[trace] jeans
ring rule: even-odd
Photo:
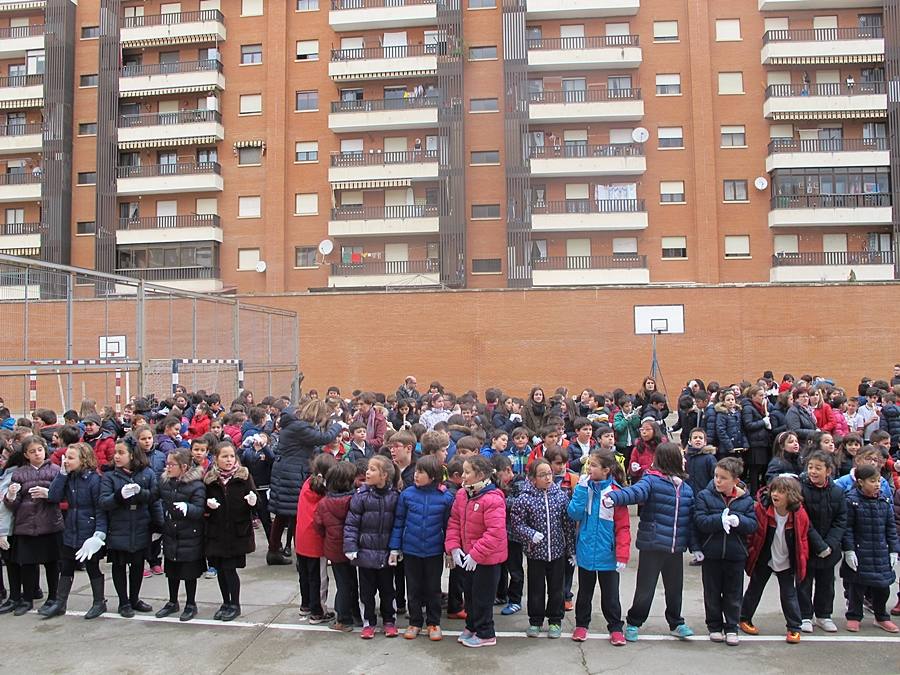
[[[627,615],[627,624],[639,627],[647,620],[658,581],[661,574],[665,591],[666,610],[664,614],[670,629],[674,629],[685,622],[681,615],[683,582],[683,564],[682,553],[672,553],[660,551],[641,551],[639,559],[636,586],[632,605]]]
[[[563,557],[553,561],[546,561],[534,559],[528,559],[527,578],[528,590],[527,607],[530,625],[542,626],[545,616],[550,624],[561,624],[564,613],[564,577],[567,560]]]
[[[608,571],[597,571],[589,570],[579,567],[578,572],[579,585],[575,609],[577,627],[589,628],[591,618],[592,602],[595,584],[599,583],[601,595],[601,610],[606,621],[608,632],[621,632],[623,627],[622,615],[619,594],[619,574],[616,570]]]
[[[737,633],[740,617],[743,589],[744,561],[737,561],[706,558],[702,564],[702,577],[706,624],[709,632]]]
[[[790,569],[779,572],[773,572],[767,562],[758,563],[754,570],[744,596],[741,608],[741,621],[751,622],[762,596],[765,587],[770,577],[774,573],[778,580],[782,610],[786,620],[787,629],[791,631],[799,631],[801,620],[800,609],[797,595],[794,571]]]

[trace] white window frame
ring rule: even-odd
[[[261,195],[249,195],[247,196],[238,196],[238,218],[261,218]]]
[[[668,181],[660,181],[660,204],[682,204],[686,203],[685,185],[683,180],[672,180]],[[681,195],[681,199],[664,201],[663,199],[663,195]]]
[[[653,42],[670,43],[679,42],[679,29],[677,20],[667,20],[663,21],[653,21]]]
[[[718,72],[718,87],[717,91],[719,95],[742,95],[746,92],[744,90],[743,71]]]
[[[318,193],[295,193],[295,203],[294,216],[311,216],[318,215]]]
[[[261,249],[257,248],[238,248],[238,256],[237,271],[255,271],[257,265],[261,259]]]
[[[687,247],[686,236],[663,236],[661,239],[661,252],[667,250],[680,249],[684,249],[684,255],[676,256],[669,256],[661,255],[661,259],[666,260],[684,260],[688,259],[688,251]]]
[[[296,44],[295,61],[319,61],[319,42],[318,38],[313,40],[298,40]]]
[[[741,28],[741,22],[739,18],[736,19],[716,19],[715,31],[716,33],[715,40],[718,42],[725,42],[742,41]]]
[[[240,17],[260,16],[264,16],[264,0],[241,0],[241,10]]]
[[[750,239],[750,235],[725,235],[724,240],[724,257],[727,259],[747,259],[751,258]]]
[[[256,115],[262,115],[262,96],[261,92],[256,94],[242,94],[239,98],[239,116]]]

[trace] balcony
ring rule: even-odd
[[[776,138],[769,143],[766,161],[766,172],[778,169],[876,166],[889,166],[889,140],[885,138],[861,139],[822,139],[798,140],[791,138]]]
[[[123,115],[119,117],[118,141],[120,149],[152,147],[167,147],[202,144],[213,144],[224,139],[224,129],[220,112],[216,110],[183,110],[178,112]]]
[[[437,5],[435,0],[332,0],[329,15],[329,25],[335,32],[419,26],[431,26],[437,24]]]
[[[39,24],[23,26],[0,28],[0,59],[23,58],[29,51],[44,49],[44,24]]]
[[[25,257],[39,255],[41,246],[41,234],[44,228],[43,224],[38,222],[30,223],[0,223],[0,253]]]
[[[876,1],[873,5],[873,0],[758,0],[758,9],[761,11],[785,11],[808,10],[831,9],[856,9],[880,7],[880,3]]]
[[[431,96],[381,100],[337,101],[331,103],[331,111],[328,122],[330,130],[337,133],[346,132],[388,131],[436,128],[438,119],[438,96]]]
[[[0,126],[0,155],[38,152],[42,151],[42,140],[43,126],[40,122],[32,124],[24,124],[4,125]]]
[[[886,117],[887,111],[886,82],[860,82],[849,88],[843,83],[827,83],[811,85],[791,84],[769,85],[766,90],[766,99],[764,103],[764,117],[774,120],[845,119]]]
[[[532,281],[534,286],[578,286],[648,284],[650,280],[645,255],[615,255],[613,256],[556,256],[532,260]]]
[[[216,42],[224,41],[226,37],[223,14],[218,10],[213,9],[155,15],[126,17],[120,30],[120,37],[123,47],[132,48],[137,47]]]
[[[858,63],[875,63],[884,61],[885,53],[883,30],[880,26],[867,27],[815,29],[773,30],[764,33],[761,60],[764,65],[796,65],[816,63],[829,64]]]
[[[582,90],[550,90],[529,93],[529,121],[534,122],[549,123],[638,121],[644,116],[644,106],[641,96],[641,90],[636,88],[610,90],[605,87]]]
[[[42,177],[40,173],[27,172],[29,173],[10,173],[0,174],[0,203],[21,202],[36,200],[40,200],[42,192]]]
[[[550,38],[533,39],[528,41],[528,68],[533,71],[553,71],[570,69],[581,70],[614,69],[638,68],[642,61],[642,52],[637,34],[617,36]]]
[[[632,16],[638,13],[640,5],[640,0],[527,0],[526,15],[528,19],[552,19],[589,17]]]
[[[328,75],[335,81],[373,80],[435,76],[437,70],[437,55],[439,50],[443,51],[447,46],[443,43],[437,44],[345,49],[332,49]]]
[[[120,96],[127,97],[152,96],[166,94],[198,92],[207,92],[215,89],[224,90],[225,86],[222,63],[214,59],[142,65],[128,65],[121,69],[119,82]]]
[[[117,170],[117,186],[118,194],[123,196],[136,195],[220,191],[224,188],[219,164],[215,162],[203,162],[201,163],[183,163],[156,165],[120,166]]]
[[[625,230],[640,230],[648,228],[648,217],[643,199],[618,199],[608,200],[586,199],[571,199],[562,201],[552,201],[532,205],[532,230],[538,232],[616,231]]]
[[[768,216],[769,227],[810,227],[891,225],[892,220],[891,193],[870,193],[866,194],[787,196],[776,196],[771,199],[771,209]]]
[[[439,170],[437,151],[414,151],[351,153],[340,153],[332,154],[330,159],[329,182],[410,180],[417,181],[437,179]]]
[[[335,237],[348,236],[383,236],[435,234],[439,233],[438,205],[409,205],[368,207],[353,205],[351,206],[342,206],[332,209],[328,229],[329,236]]]
[[[440,282],[439,261],[428,259],[426,260],[396,261],[371,261],[359,263],[333,263],[331,267],[328,285],[333,288],[385,287],[406,287],[439,286]]]
[[[218,267],[196,266],[184,267],[161,267],[116,269],[114,273],[135,279],[140,279],[157,285],[201,293],[213,293],[222,291],[223,287]],[[116,285],[116,292],[122,294],[134,294],[137,290],[136,286]]]
[[[573,145],[533,147],[529,149],[531,176],[537,177],[618,176],[643,174],[646,170],[646,161],[643,144],[606,144],[604,145]]]
[[[20,75],[5,77],[0,77],[0,109],[14,109],[43,107],[43,74],[33,74],[29,75]]]
[[[42,9],[46,7],[46,0],[0,0],[0,13],[19,13],[28,10]]]
[[[120,219],[116,235],[116,245],[203,241],[201,242],[215,241],[220,243],[224,240],[219,216],[214,214],[190,214],[188,215],[127,218]]]
[[[780,253],[772,256],[772,266],[770,270],[770,282],[846,282],[852,278],[858,281],[881,281],[894,279],[893,251],[839,251],[828,252]]]

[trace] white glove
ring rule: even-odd
[[[219,502],[214,498],[210,498],[206,500],[206,504],[209,509],[214,510],[219,508],[220,506]]]
[[[734,515],[735,514],[730,514],[727,519],[733,529],[739,526],[740,522],[738,516]]]
[[[705,554],[701,551],[694,551],[693,554],[694,560],[697,562],[702,562],[705,558]]]
[[[243,498],[247,502],[249,506],[254,507],[257,503],[258,497],[255,491],[251,491]]]
[[[451,557],[453,562],[456,567],[462,567],[463,563],[463,554],[462,550],[458,548],[451,549]]]
[[[346,552],[345,555],[351,562],[356,560],[358,555],[358,552],[354,551],[349,551],[351,552]]]
[[[571,567],[577,567],[577,559],[575,555],[571,555],[568,560]]]
[[[892,570],[897,564],[898,560],[898,556],[900,556],[897,552],[891,552],[890,555],[890,563]]]
[[[21,484],[15,483],[11,483],[7,490],[7,495],[11,500],[15,500],[18,494],[21,489]]]
[[[641,469],[641,465],[637,462],[632,462],[630,466],[632,472],[635,473],[639,472]]]
[[[764,418],[764,424],[766,428],[766,429],[771,430],[772,426],[772,424],[770,419],[768,416]]]
[[[587,486],[590,480],[590,478],[589,474],[583,474],[579,477],[578,484],[578,485],[585,486]]]
[[[607,496],[604,496],[601,500],[602,505],[607,508],[612,508],[614,507],[614,503],[611,497]]]
[[[399,563],[402,558],[402,552],[395,550],[391,550],[389,556],[388,561],[388,565],[394,567]]]
[[[186,502],[175,502],[173,505],[176,510],[180,511],[183,516],[187,515],[188,506]]]
[[[832,551],[831,547],[826,547],[826,549],[820,552],[818,555],[819,558],[827,558],[831,555]]]
[[[339,420],[335,423],[338,425],[343,429],[341,430],[348,430],[349,428],[349,424],[341,420]]]
[[[83,562],[91,558],[99,552],[104,545],[106,536],[105,533],[95,532],[91,537],[87,539],[76,553],[75,558],[78,562]]]
[[[853,551],[845,551],[843,554],[844,561],[851,570],[855,572],[858,568],[858,559],[856,553]]]
[[[616,570],[617,572],[621,572],[626,568],[626,564],[625,562],[617,561],[616,564]]]
[[[729,534],[732,526],[730,520],[729,508],[725,508],[721,515],[721,520],[725,533]]]
[[[517,413],[514,413],[510,415],[509,420],[512,422],[520,422],[523,420],[522,419],[521,415]]]
[[[67,475],[68,471],[67,467],[66,466],[66,460],[64,455],[61,459],[59,467],[60,467],[60,469],[59,473],[63,475]]]
[[[45,499],[48,497],[49,491],[47,487],[35,486],[29,489],[29,495],[34,499]]]
[[[532,441],[533,445],[537,445],[537,444],[541,443],[542,439],[538,436],[536,435],[532,437]]]
[[[140,485],[136,483],[128,483],[122,487],[120,492],[123,498],[123,499],[127,499],[137,494],[141,491]]]
[[[476,562],[471,555],[466,555],[462,562],[462,566],[465,571],[471,572],[475,570],[477,566]]]
[[[539,544],[544,540],[544,536],[541,532],[537,531],[536,530],[533,534],[531,539],[533,544]]]
[[[7,536],[3,535],[4,536],[0,536],[0,550],[5,550],[3,551],[9,550],[10,546],[10,544]]]

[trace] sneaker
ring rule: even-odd
[[[896,633],[900,632],[900,628],[891,620],[885,620],[883,621],[875,620],[874,625],[889,633]]]
[[[550,624],[548,627],[548,639],[559,639],[561,636],[561,626],[558,624]]]
[[[443,638],[442,631],[440,626],[431,625],[427,627],[428,637],[430,641],[441,641]]]
[[[746,634],[755,636],[759,634],[759,629],[749,621],[741,621],[739,625],[740,630]]]
[[[150,570],[152,574],[158,576],[163,574],[164,572],[163,567],[159,564],[151,566]]]
[[[205,573],[204,578],[208,579],[212,579],[217,577],[217,570],[213,567],[209,567]]]
[[[836,633],[838,630],[837,626],[831,618],[815,618],[815,625],[819,627],[825,631],[829,633]]]
[[[384,623],[383,630],[386,638],[393,638],[398,636],[398,630],[395,625],[396,624],[390,623]]]
[[[327,626],[331,629],[339,632],[343,632],[348,633],[353,631],[353,626],[348,624],[344,624],[336,621]]]
[[[310,615],[311,611],[309,607],[300,606],[299,611],[299,615],[302,617],[306,617]]]
[[[535,638],[539,637],[540,632],[542,627],[533,625],[529,625],[526,631],[526,637]]]
[[[739,637],[737,633],[727,633],[725,637],[725,641],[728,646],[738,646],[740,641]]]
[[[802,619],[800,629],[803,633],[813,633],[813,624],[811,619]]]
[[[310,615],[308,619],[309,623],[316,625],[330,622],[335,619],[335,613],[330,611],[326,611],[321,614],[317,615]]]
[[[397,606],[396,611],[397,616],[404,615],[407,613],[407,609],[405,605],[401,605],[403,606]]]
[[[709,633],[709,640],[713,642],[720,643],[725,641],[725,635],[720,631],[713,631]]]
[[[790,644],[798,644],[801,639],[801,633],[798,631],[788,631],[786,637],[786,642]]]
[[[460,610],[460,611],[446,614],[449,619],[465,620],[467,617],[467,612],[464,610]]]
[[[564,603],[564,607],[565,611],[573,611],[574,609],[574,604],[573,600],[569,599],[567,599]]]
[[[410,625],[406,630],[403,635],[404,639],[412,640],[417,638],[422,630],[421,627],[414,626]]]
[[[259,529],[261,526],[261,522],[258,518],[254,518],[252,521],[252,525],[254,529]]]
[[[860,628],[860,620],[855,620],[847,619],[846,622],[846,630],[850,632],[859,632]]]
[[[151,570],[145,568],[143,571],[143,578],[149,578],[153,575],[152,574]]]
[[[586,641],[588,637],[588,633],[587,628],[581,627],[576,627],[572,634],[572,641],[582,642]]]
[[[896,605],[890,610],[890,614],[894,616],[900,616],[900,598],[898,598],[898,601]]]
[[[694,634],[693,630],[685,624],[681,624],[670,631],[670,634],[682,640],[685,640],[693,636]]]
[[[639,628],[635,626],[630,625],[626,625],[625,629],[624,634],[626,641],[630,642],[634,642],[638,641],[639,635]]]
[[[626,646],[626,636],[620,631],[613,631],[610,635],[610,643],[614,646]]]
[[[375,627],[370,625],[363,627],[360,636],[363,639],[370,640],[374,638],[375,634]]]
[[[495,597],[494,604],[496,606],[501,606],[505,605],[509,602],[507,598]]]
[[[477,648],[496,645],[496,638],[480,638],[474,634],[462,641],[463,646],[471,648]]]
[[[474,632],[468,630],[465,627],[458,637],[457,641],[461,643],[473,636]]]
[[[522,609],[521,605],[517,603],[509,603],[501,610],[501,614],[505,616],[513,615],[518,612]]]

